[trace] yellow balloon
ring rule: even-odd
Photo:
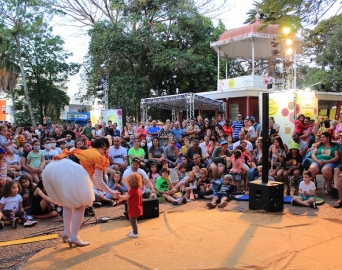
[[[270,98],[269,101],[269,116],[272,117],[273,117],[278,113],[279,107],[276,101]]]

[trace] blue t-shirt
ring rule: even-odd
[[[156,127],[151,126],[149,127],[148,128],[148,133],[152,133],[150,134],[156,133],[160,131],[160,127],[156,126]]]
[[[242,119],[241,121],[235,120],[232,125],[232,126],[234,130],[233,137],[238,137],[239,133],[240,132],[242,127],[243,127],[244,122]]]
[[[175,136],[176,141],[179,142],[179,140],[180,136],[184,134],[184,130],[180,128],[178,129],[173,128],[171,131],[171,133],[174,137]]]

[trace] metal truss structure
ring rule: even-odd
[[[217,109],[221,111],[225,111],[225,102],[204,97],[203,97],[194,93],[183,93],[185,94],[169,95],[142,99],[140,103],[141,107],[141,118],[144,122],[148,119],[147,114],[148,108],[151,106],[172,111],[172,121],[177,121],[178,112],[183,111],[187,111],[187,119],[191,119],[195,117],[194,112],[196,110],[213,110]]]

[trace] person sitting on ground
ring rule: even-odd
[[[57,209],[58,203],[53,201],[46,193],[42,180],[40,180],[37,185],[33,193],[32,203],[31,210],[31,214],[36,218],[49,218],[57,216],[58,212],[54,211],[54,205]]]
[[[294,196],[292,201],[291,202],[292,205],[299,205],[308,206],[315,209],[316,207],[316,202],[315,198],[316,194],[316,188],[315,184],[312,180],[312,175],[310,171],[305,171],[303,174],[303,180],[299,185],[299,196]]]
[[[158,177],[156,181],[156,189],[158,193],[158,197],[162,197],[173,204],[174,205],[184,204],[187,202],[186,198],[178,198],[176,194],[175,194],[177,190],[173,188],[171,180],[169,176],[170,172],[171,171],[167,168],[162,168],[161,171],[161,176]]]
[[[229,197],[233,190],[233,186],[230,183],[230,181],[233,181],[233,177],[230,175],[228,174],[224,176],[223,181],[224,182],[219,185],[217,192],[214,191],[212,201],[207,203],[206,205],[209,209],[213,209],[216,208],[218,202],[220,201],[220,203],[218,206],[218,208],[223,208],[227,206],[228,205]]]
[[[294,195],[298,195],[298,188],[300,180],[300,176],[303,159],[301,154],[300,153],[299,145],[296,143],[292,143],[290,146],[290,151],[287,155],[285,159],[285,162],[286,168],[283,174],[282,178],[286,185],[287,186],[286,195],[290,195],[290,189],[289,176],[293,175],[295,180],[295,190],[293,194]]]
[[[26,213],[24,210],[22,202],[23,200],[20,194],[21,187],[19,183],[14,181],[8,181],[2,189],[2,197],[0,201],[0,220],[3,218],[9,219],[11,223],[13,229],[16,229],[18,225],[20,218],[23,222],[24,227],[29,226],[33,226],[37,224],[37,221],[29,221]]]
[[[183,198],[187,199],[185,200],[191,199],[189,200],[193,200],[195,199],[194,195],[194,191],[197,187],[197,179],[196,181],[197,175],[195,171],[190,171],[187,176],[184,182],[183,193]]]
[[[208,174],[207,169],[203,168],[201,169],[200,170],[200,177],[197,178],[197,189],[194,189],[193,191],[195,195],[195,199],[200,198],[209,198],[210,195],[210,198],[214,190],[210,189],[211,183],[210,179],[208,178]]]
[[[32,181],[32,180],[29,176],[25,175],[23,175],[19,178],[19,182],[22,188],[20,195],[22,196],[23,200],[23,205],[24,209],[28,214],[31,213],[31,209],[33,197],[33,194],[35,190],[36,186]]]
[[[258,178],[257,180],[262,180],[262,167],[263,169],[262,165],[259,165],[257,168],[259,177]],[[274,177],[273,177],[269,175],[268,176],[268,181],[275,181]]]

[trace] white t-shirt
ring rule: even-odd
[[[205,158],[209,157],[208,148],[205,142],[203,142],[199,144],[200,149],[201,147],[202,153],[202,157]]]
[[[14,154],[12,157],[8,156],[6,158],[7,165],[18,165],[18,164],[20,160],[20,159],[19,155]]]
[[[123,175],[123,179],[124,179],[130,175],[130,174],[134,172],[135,173],[137,173],[141,175],[143,179],[148,179],[147,176],[146,172],[142,169],[138,168],[138,170],[137,171],[133,171],[130,166],[124,171]],[[144,192],[145,194],[145,185],[143,184],[141,188],[142,195]]]
[[[54,159],[52,158],[56,156],[59,155],[57,149],[48,151],[46,149],[44,150],[43,151],[44,159],[48,161]]]
[[[256,136],[255,131],[253,126],[250,126],[248,130],[248,132],[247,137],[250,138],[255,138]]]
[[[309,185],[306,185],[304,181],[300,182],[299,186],[299,190],[300,188],[304,194],[304,190],[305,191],[309,193],[312,193],[315,189],[316,191],[316,187],[314,182],[310,181]]]
[[[248,141],[245,142],[247,142],[246,149],[252,152],[254,150],[253,147],[252,143]],[[233,145],[233,149],[234,151],[236,147],[240,145],[240,141],[238,141],[234,143]]]
[[[109,149],[108,154],[110,158],[111,156],[112,161],[116,163],[122,164],[126,163],[125,162],[124,158],[127,157],[127,152],[126,148],[125,148],[121,146],[117,149],[113,147],[115,146],[111,146]]]
[[[17,194],[16,196],[12,197],[2,197],[0,201],[0,203],[4,205],[3,211],[4,210],[14,210],[12,209],[16,208],[18,212],[19,210],[19,203],[23,201],[21,195]]]

